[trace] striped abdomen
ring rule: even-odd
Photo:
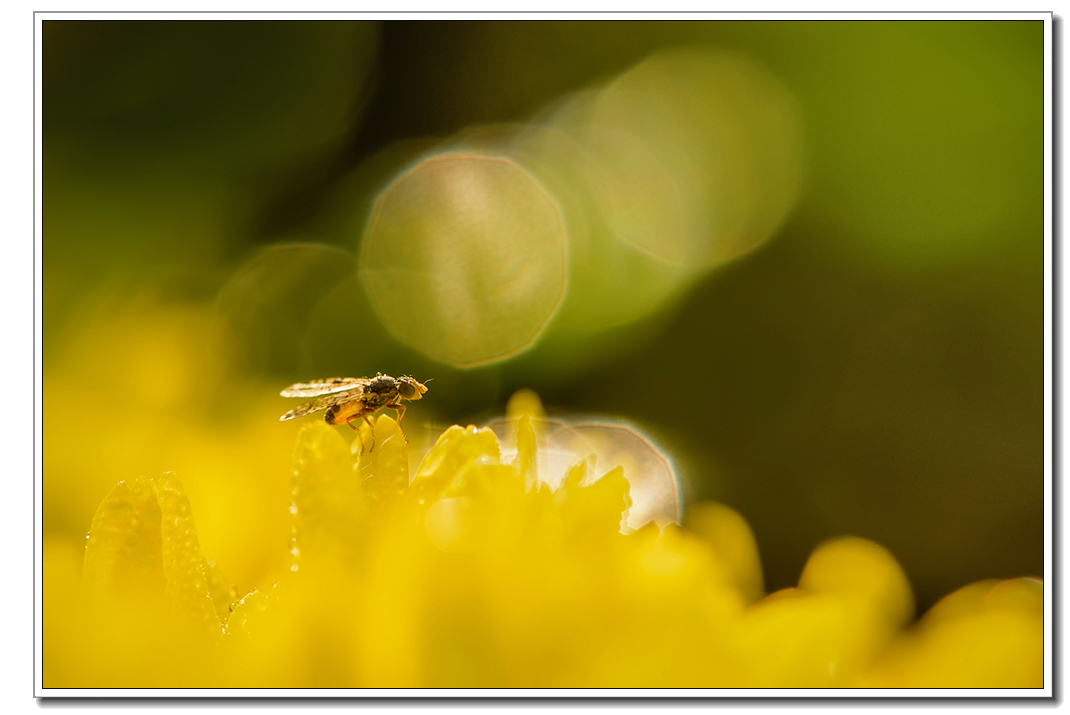
[[[324,418],[328,424],[337,425],[344,424],[355,417],[359,417],[365,410],[365,406],[363,400],[354,400],[341,404],[337,404],[330,407],[326,410]]]

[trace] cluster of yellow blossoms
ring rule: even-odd
[[[555,490],[534,477],[540,455],[537,429],[526,414],[515,419],[515,457],[506,458],[492,430],[450,426],[423,459],[410,483],[407,443],[393,418],[382,416],[349,445],[335,429],[318,422],[303,427],[295,449],[290,564],[270,588],[239,595],[199,546],[190,503],[177,479],[169,475],[119,483],[98,507],[87,539],[81,583],[46,565],[44,687],[362,688],[485,687],[506,688],[1043,687],[1042,583],[1028,578],[976,583],[948,596],[911,627],[914,609],[909,583],[891,554],[873,542],[851,537],[820,544],[803,571],[798,587],[766,595],[754,539],[745,521],[728,507],[710,503],[692,505],[683,526],[649,524],[631,532],[620,527],[631,504],[627,476],[620,466],[598,475],[580,454]]]

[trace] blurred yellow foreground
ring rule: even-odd
[[[1032,579],[975,583],[943,599],[914,626],[911,588],[894,558],[879,545],[857,538],[836,539],[815,549],[796,588],[765,595],[755,541],[744,519],[727,507],[707,502],[690,508],[684,527],[648,525],[625,535],[620,525],[631,503],[627,476],[619,466],[599,475],[581,454],[555,491],[533,478],[540,456],[536,431],[527,413],[515,417],[516,456],[507,461],[492,430],[453,425],[442,434],[409,481],[408,447],[395,421],[384,414],[376,421],[373,449],[368,427],[349,446],[336,430],[317,421],[302,428],[294,455],[290,551],[271,586],[241,595],[201,549],[190,500],[172,474],[120,482],[101,503],[92,520],[82,565],[72,549],[45,547],[44,684],[46,688],[137,687],[391,687],[710,687],[1042,687],[1042,583]]]

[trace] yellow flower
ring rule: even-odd
[[[857,687],[927,687],[940,688],[1043,687],[1043,584],[1038,580],[1027,577],[1002,581],[990,580],[969,585],[944,598],[931,609],[912,631],[900,637],[886,652],[872,670],[856,682]]]
[[[515,445],[505,446],[490,428],[451,426],[423,458],[410,482],[407,444],[395,421],[384,415],[347,445],[338,431],[318,421],[302,428],[294,454],[289,561],[271,587],[239,595],[201,550],[189,501],[173,475],[118,484],[96,511],[86,544],[82,581],[72,573],[70,552],[46,547],[45,687],[54,687],[899,687],[1039,687],[1042,668],[1040,583],[1025,580],[974,585],[944,600],[914,628],[906,629],[915,609],[907,579],[890,553],[863,539],[844,538],[818,546],[795,588],[765,596],[755,540],[742,516],[722,505],[700,504],[690,508],[685,527],[651,520],[635,529],[628,516],[636,506],[625,467],[594,468],[599,461],[578,450],[552,490],[543,477],[549,455],[536,398],[526,393],[510,404]]]

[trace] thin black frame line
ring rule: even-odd
[[[34,484],[32,490],[33,511],[32,516],[33,525],[32,568],[33,579],[31,612],[36,614],[38,605],[37,590],[38,579],[37,530],[36,519],[38,505],[36,498],[37,489],[36,468],[37,458],[36,429],[37,423],[36,414],[37,354],[36,347],[37,331],[36,296],[36,258],[37,218],[37,151],[36,128],[37,73],[36,58],[36,10],[34,16],[35,21],[32,30],[32,49],[35,63],[32,95],[33,99],[32,109],[33,165],[32,171],[34,200],[32,204],[32,214],[31,222],[35,244],[31,256],[32,271],[31,280],[33,293],[31,314],[33,322],[31,328],[32,339],[31,350],[33,363],[31,367],[34,389],[31,405],[32,422],[34,433],[31,439],[32,456],[31,462],[34,466]],[[34,631],[31,635],[33,660],[30,664],[31,672],[31,688],[36,690],[37,644],[36,617],[34,623]],[[42,641],[43,637],[43,580],[41,586],[41,603]],[[42,651],[42,691],[43,687],[43,649]],[[42,460],[42,487],[43,491],[43,458]],[[43,216],[43,194],[42,196],[42,218]],[[43,379],[42,381],[42,403],[43,399]]]
[[[172,700],[180,702],[196,701],[205,704],[223,704],[231,702],[252,701],[265,703],[310,702],[345,702],[356,701],[378,704],[417,704],[433,701],[473,705],[509,704],[522,701],[579,704],[591,702],[611,702],[620,704],[657,702],[666,704],[679,703],[684,704],[707,703],[711,701],[738,704],[767,702],[774,703],[795,700],[800,702],[833,705],[840,703],[856,705],[885,700],[932,704],[969,702],[974,703],[1030,702],[1045,703],[1047,698],[1020,696],[981,697],[977,696],[937,698],[929,696],[860,696],[807,698],[803,696],[768,697],[666,696],[641,696],[637,697],[605,696],[582,697],[572,696],[505,696],[471,697],[426,696],[395,697],[328,696],[320,698],[301,696],[263,696],[241,697],[199,696],[175,696],[155,697],[138,695],[129,697],[113,696],[100,697],[84,696],[65,697],[59,696],[43,696],[36,699],[44,706],[83,702],[136,705],[157,703]]]

